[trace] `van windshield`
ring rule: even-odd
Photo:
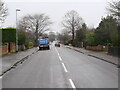
[[[40,40],[39,43],[41,44],[48,43],[50,41],[43,39],[45,40]]]

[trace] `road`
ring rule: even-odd
[[[2,79],[2,87],[5,88],[117,88],[118,86],[118,70],[115,65],[102,61],[93,57],[88,56],[83,54],[67,48],[64,46],[58,47],[54,47],[54,45],[51,45],[51,49],[49,50],[42,50],[37,52],[28,58],[24,63],[20,65],[16,68],[5,74]]]

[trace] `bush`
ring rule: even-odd
[[[25,44],[26,36],[25,32],[18,32],[18,44],[21,45]]]
[[[28,48],[30,46],[34,46],[34,43],[30,42],[28,42]]]
[[[73,46],[81,48],[84,46],[82,46],[82,42],[80,42],[80,41],[75,39],[72,44]],[[84,42],[83,41],[83,43],[84,43]]]
[[[69,40],[65,42],[64,41],[64,45],[67,45],[72,44],[72,40]]]
[[[86,39],[85,44],[89,46],[96,46],[97,44],[97,42],[95,38],[95,33],[93,32],[88,32],[86,35]]]
[[[34,43],[32,42],[27,42],[26,41],[25,46],[28,50],[29,48],[34,46]]]

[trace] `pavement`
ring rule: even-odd
[[[100,60],[106,61],[106,62],[114,64],[119,67],[118,62],[119,59],[120,61],[120,58],[110,55],[105,52],[100,52],[89,50],[87,50],[83,48],[79,48],[70,46],[66,46],[66,47],[74,50],[79,52],[83,54],[87,54],[86,55],[94,57],[99,59]]]
[[[7,55],[1,57],[0,62],[1,63],[3,64],[1,64],[0,65],[2,65],[1,68],[2,66],[1,73],[2,71],[1,76],[3,74],[16,64],[22,60],[26,58],[37,51],[38,51],[38,48],[32,48],[24,51],[22,51],[15,53],[11,53]]]
[[[110,88],[113,90],[118,90],[113,88],[118,88],[118,68],[116,68],[116,65],[100,60],[97,58],[92,57],[85,54],[80,53],[75,51],[75,50],[67,48],[66,47],[62,45],[61,47],[55,47],[53,43],[50,47],[50,50],[41,50],[33,54],[23,63],[19,65],[19,66],[12,70],[2,76],[2,87],[5,88],[101,88],[103,89],[100,90],[107,90],[105,89],[102,88],[106,88]]]

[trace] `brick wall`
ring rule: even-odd
[[[19,45],[18,48],[19,51],[24,51],[26,49],[25,46],[26,45]]]
[[[2,45],[0,45],[0,57],[2,54]]]
[[[97,46],[86,46],[86,49],[97,51],[108,51],[108,46],[99,45]]]
[[[11,53],[16,52],[16,47],[15,43],[10,43],[10,51]]]
[[[10,51],[11,53],[16,52],[16,47],[15,43],[9,43],[11,44],[5,43],[1,45],[0,46],[0,56],[3,55],[10,53],[9,52],[9,44],[10,46]]]
[[[4,43],[6,44],[2,44],[2,46],[0,46],[0,55],[3,55],[8,54],[8,43]]]

